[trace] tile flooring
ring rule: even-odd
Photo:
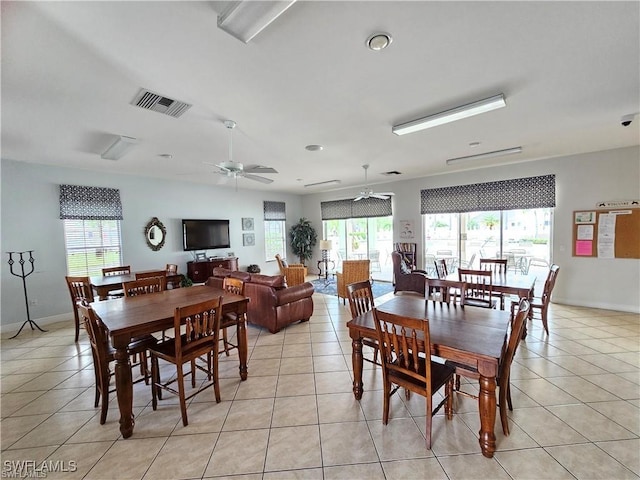
[[[479,420],[475,401],[457,395],[453,421],[446,421],[440,413],[434,422],[432,451],[424,448],[424,399],[414,394],[408,402],[402,394],[393,397],[391,419],[386,427],[381,422],[380,368],[365,363],[363,401],[355,401],[351,392],[351,347],[346,325],[350,312],[336,298],[315,294],[315,314],[309,323],[295,324],[274,335],[257,327],[249,326],[249,379],[241,383],[237,371],[237,356],[221,357],[221,404],[214,403],[212,389],[196,397],[188,408],[189,426],[183,428],[176,399],[164,399],[155,413],[150,406],[150,387],[138,383],[134,391],[135,429],[133,437],[124,441],[119,434],[117,401],[111,400],[106,425],[99,425],[99,410],[93,408],[94,387],[91,353],[83,331],[79,345],[74,343],[72,321],[49,325],[47,333],[24,331],[16,340],[3,333],[1,343],[1,423],[2,477],[15,475],[16,461],[33,461],[50,467],[46,478],[126,479],[189,479],[212,478],[272,479],[406,479],[417,478],[444,479],[623,479],[640,477],[640,317],[635,314],[551,305],[550,338],[545,336],[538,320],[529,325],[529,335],[519,348],[512,371],[514,411],[510,413],[511,436],[503,437],[497,414],[497,451],[493,459],[482,458],[477,439]]]

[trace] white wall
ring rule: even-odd
[[[122,237],[123,264],[131,264],[134,271],[164,267],[166,263],[178,263],[180,272],[186,273],[186,262],[192,259],[191,253],[183,251],[181,233],[181,218],[217,218],[230,219],[231,249],[208,250],[209,256],[225,255],[232,250],[239,259],[239,267],[244,270],[248,264],[259,264],[264,274],[275,274],[278,270],[275,260],[266,263],[264,249],[263,200],[286,201],[287,229],[303,215],[299,196],[275,193],[199,185],[178,180],[172,181],[92,172],[2,160],[1,167],[1,252],[0,263],[2,299],[0,324],[4,327],[22,323],[26,318],[22,281],[10,274],[6,251],[34,250],[35,272],[26,279],[29,299],[38,303],[30,307],[31,318],[35,320],[70,314],[71,305],[64,277],[66,273],[66,264],[62,222],[59,218],[59,184],[70,184],[119,188],[123,206]],[[154,252],[147,246],[144,235],[144,226],[154,217],[158,217],[167,229],[167,239],[163,248]],[[252,247],[242,247],[241,217],[254,217],[256,245]]]
[[[640,259],[616,259],[578,258],[572,256],[572,223],[574,210],[595,209],[596,201],[640,199],[640,147],[631,147],[510,165],[493,167],[376,185],[374,190],[395,192],[393,199],[394,231],[399,232],[398,220],[414,220],[417,229],[422,226],[420,211],[420,189],[477,183],[548,174],[556,174],[556,206],[554,213],[552,259],[561,269],[554,292],[554,302],[625,311],[640,312]],[[304,213],[321,232],[320,202],[355,197],[360,189],[346,189],[327,193],[304,196]],[[417,235],[415,240],[418,244],[418,265],[422,265],[423,235]],[[372,171],[378,171],[388,167],[372,166]],[[399,241],[396,232],[394,241]]]

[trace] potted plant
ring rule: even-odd
[[[250,273],[260,273],[261,271],[259,265],[255,264],[250,264],[247,268],[247,272]]]
[[[312,257],[313,249],[317,242],[317,236],[316,232],[312,226],[310,221],[305,218],[301,218],[298,223],[292,226],[289,231],[291,239],[290,244],[293,253],[299,257],[301,263],[303,264]]]

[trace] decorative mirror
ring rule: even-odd
[[[146,225],[145,230],[145,236],[147,244],[154,252],[162,248],[165,242],[166,230],[164,226],[157,217],[153,217],[151,221]]]

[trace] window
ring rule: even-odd
[[[64,229],[68,276],[84,276],[101,275],[104,267],[122,265],[120,224],[119,220],[71,220],[64,220]]]
[[[264,212],[265,251],[265,257],[266,261],[271,261],[275,260],[275,255],[280,254],[282,258],[286,258],[286,206],[284,202],[279,202],[265,201],[263,206]]]
[[[67,185],[60,185],[60,217],[63,221],[68,275],[75,276],[83,276],[100,275],[103,267],[122,265],[121,232],[122,208],[118,189]]]

